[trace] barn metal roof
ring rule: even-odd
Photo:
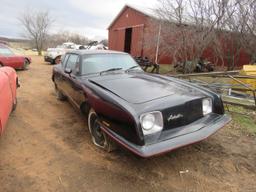
[[[155,18],[157,18],[157,15],[155,11],[154,10],[154,9],[141,6],[136,5],[132,5],[126,4],[121,10],[111,23],[107,29],[111,28],[112,26],[121,15],[124,11],[126,8],[130,8],[138,12],[139,12],[148,17]]]

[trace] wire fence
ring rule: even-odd
[[[219,72],[199,73],[185,74],[173,75],[169,75],[178,78],[180,78],[207,88],[221,95],[224,103],[229,110],[228,104],[229,105],[239,106],[248,109],[256,111],[256,76],[246,75],[239,75],[239,71],[228,71],[226,72]]]

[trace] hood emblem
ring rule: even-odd
[[[183,117],[183,115],[182,114],[178,114],[174,115],[171,114],[168,118],[167,120],[170,121],[171,120],[175,120]]]

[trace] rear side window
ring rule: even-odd
[[[75,54],[70,54],[66,62],[66,67],[65,65],[66,70],[68,68],[72,70],[72,73],[78,73],[79,71],[79,56]],[[65,59],[66,61],[66,57],[67,57],[66,55]]]

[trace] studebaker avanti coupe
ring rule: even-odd
[[[31,58],[26,56],[17,55],[7,46],[3,44],[0,44],[0,67],[3,66],[7,66],[11,67],[15,69],[23,69],[23,70],[27,69],[29,65],[31,62]]]
[[[16,96],[16,89],[18,86],[18,78],[14,69],[10,67],[0,67],[0,136],[3,132],[5,127],[8,120],[10,114],[15,108],[17,103]]]
[[[129,54],[112,51],[94,51],[78,50],[65,53],[61,63],[53,68],[53,74],[52,79],[55,85],[57,96],[60,100],[68,99],[73,105],[83,113],[87,115],[88,121],[88,127],[94,144],[99,147],[109,151],[113,149],[116,143],[136,154],[143,157],[148,157],[163,153],[171,150],[203,140],[210,136],[230,121],[230,117],[224,114],[224,110],[221,98],[214,93],[206,89],[175,78],[161,75],[145,73],[138,65]]]

